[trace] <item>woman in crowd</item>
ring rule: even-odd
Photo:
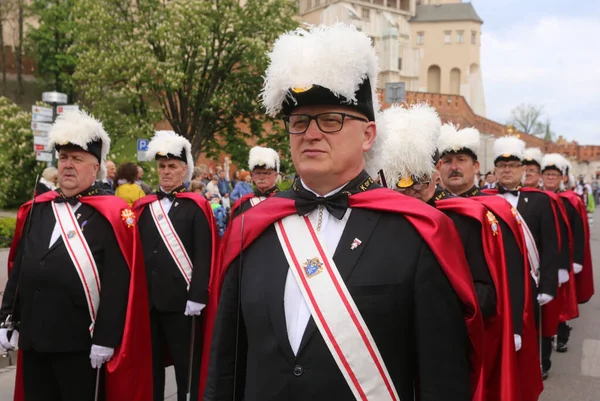
[[[117,184],[115,195],[120,197],[126,201],[129,205],[131,207],[136,200],[145,196],[145,194],[141,187],[136,183],[138,175],[138,169],[136,164],[132,163],[124,163],[119,166],[116,175],[115,180]]]

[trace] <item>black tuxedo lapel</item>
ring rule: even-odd
[[[295,357],[288,338],[285,314],[284,299],[285,285],[289,269],[287,260],[284,255],[283,250],[278,250],[274,252],[274,260],[271,261],[274,268],[269,270],[269,274],[264,280],[266,287],[265,294],[268,306],[271,321],[275,335],[286,358],[293,364]]]
[[[85,229],[90,227],[87,227],[88,221],[95,212],[95,209],[89,206],[82,204],[74,213],[76,220],[83,232],[85,238]],[[47,251],[46,254],[55,250],[60,245],[65,244],[60,234],[58,238],[54,243]],[[56,220],[53,218],[53,223],[48,225],[51,225],[51,229],[53,231]],[[50,237],[49,235],[48,242],[49,242]],[[54,217],[53,213],[52,217]],[[52,233],[52,231],[49,232]]]
[[[530,199],[529,200],[529,195],[525,192],[520,191],[519,196],[519,198],[517,204],[517,209],[521,215],[525,214],[529,207],[529,203]]]
[[[380,217],[380,213],[365,209],[352,209],[351,213],[334,254],[333,259],[344,282],[347,282],[351,274],[358,262],[363,251],[368,244],[368,240]],[[314,319],[311,317],[304,333],[298,352],[298,356],[317,329]],[[351,248],[354,239],[362,240],[361,244],[354,249]]]
[[[176,198],[175,198],[168,213],[167,213],[170,219],[172,220],[175,215],[182,209],[182,205],[180,201]]]

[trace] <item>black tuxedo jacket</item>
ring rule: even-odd
[[[173,259],[159,233],[151,214],[150,205],[146,206],[140,217],[138,225],[141,238],[147,277],[150,306],[162,311],[184,313],[187,300],[206,304],[208,296],[208,285],[212,255],[212,239],[211,228],[203,211],[193,200],[176,198],[169,211],[168,215],[193,265],[193,271],[191,284],[188,294],[186,281]]]
[[[525,274],[524,255],[521,251],[519,245],[508,224],[499,215],[495,215],[497,219],[502,233],[505,255],[510,296],[511,307],[515,334],[522,334],[523,315],[525,302]],[[476,187],[472,187],[471,189],[460,196],[464,197],[479,196],[496,196],[482,192]],[[535,283],[529,275],[531,284],[535,289]],[[507,203],[507,208],[511,205]]]
[[[495,315],[497,307],[497,295],[494,283],[489,270],[485,257],[481,240],[481,225],[479,221],[459,214],[454,212],[443,211],[453,222],[459,234],[469,266],[475,287],[482,315],[484,319]]]
[[[91,343],[114,348],[120,344],[125,320],[129,289],[130,272],[109,222],[97,211],[89,205],[83,204],[74,212],[97,266],[101,282],[100,305],[98,309],[93,338],[91,340],[88,328],[91,323],[83,285],[61,237],[49,248],[49,243],[56,222],[50,201],[33,205],[29,235],[24,235],[20,242],[14,266],[7,284],[0,314],[2,320],[11,312],[18,285],[17,313],[20,318],[19,347],[25,350],[32,349],[41,352],[72,352],[90,350]]]
[[[584,257],[584,251],[586,243],[585,238],[583,222],[580,215],[572,204],[566,199],[561,197],[561,199],[566,208],[569,220],[571,227],[573,238],[573,245],[574,249],[573,262],[583,265]]]
[[[233,215],[231,216],[231,220],[253,207],[251,203],[249,198],[238,206],[234,211]],[[254,190],[254,195],[257,197],[269,197],[279,192],[278,186],[275,186],[263,193],[257,190],[258,189]]]
[[[560,254],[560,249],[558,243],[557,231],[551,204],[552,200],[548,195],[538,192],[525,192],[521,191],[518,199],[517,208],[520,213],[527,224],[535,240],[540,258],[540,280],[538,288],[538,293],[544,293],[555,297],[557,292],[558,284],[558,270],[563,260]]]
[[[470,388],[467,332],[459,301],[431,250],[411,224],[401,215],[353,208],[333,257],[342,277],[373,336],[401,400],[413,400],[418,387],[420,401],[470,401]],[[214,331],[205,401],[229,401],[233,399],[234,377],[238,385],[235,400],[254,401],[306,401],[354,400],[353,395],[311,317],[304,333],[298,353],[294,355],[289,343],[285,320],[284,289],[289,268],[274,228],[270,227],[243,252],[243,261],[238,257],[229,267],[224,280]],[[355,237],[361,239],[363,243],[354,250],[349,249]],[[238,317],[239,333],[236,337]]]

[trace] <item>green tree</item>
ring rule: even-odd
[[[77,0],[33,0],[29,8],[31,15],[35,16],[39,26],[29,26],[26,42],[26,46],[30,54],[34,56],[37,68],[37,73],[49,89],[67,93],[70,101],[74,101],[74,92],[72,80],[72,76],[75,70],[77,59],[75,54],[69,50],[73,43],[73,38],[75,23],[73,16],[73,11]]]
[[[10,208],[17,207],[32,197],[35,184],[35,177],[43,169],[42,165],[36,162],[33,147],[33,137],[31,129],[31,114],[24,111],[5,97],[0,97],[0,150],[0,184],[3,188],[0,192],[0,208]]]
[[[79,56],[74,78],[83,100],[114,134],[148,136],[153,124],[166,119],[176,132],[190,139],[196,158],[202,151],[217,152],[225,150],[235,155],[235,160],[247,158],[246,139],[265,135],[264,123],[271,121],[261,109],[258,98],[263,82],[262,74],[268,65],[267,51],[274,40],[283,32],[295,27],[295,5],[288,0],[248,0],[243,7],[238,0],[175,0],[167,2],[158,0],[80,0],[75,12],[77,24],[77,42],[70,49]]]

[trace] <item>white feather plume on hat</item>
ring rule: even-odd
[[[372,176],[382,169],[389,187],[394,188],[400,177],[416,177],[431,176],[435,169],[433,157],[437,149],[437,144],[440,133],[441,122],[435,109],[425,104],[417,104],[404,109],[398,105],[394,105],[380,113],[377,117],[377,136],[382,138],[377,154],[370,154],[367,170]]]
[[[567,168],[569,167],[569,163],[567,159],[563,155],[556,153],[545,154],[542,160],[541,167],[542,171],[547,169],[553,167],[559,170],[563,175],[567,173]]]
[[[321,25],[315,26],[310,25],[307,29],[301,28],[282,34],[275,42],[272,50],[269,54],[270,64],[265,74],[265,83],[260,95],[267,114],[274,115],[279,113],[287,97],[293,97],[289,90],[291,88],[307,88],[316,85],[326,88],[337,96],[341,96],[355,104],[357,100],[355,94],[362,82],[368,77],[371,87],[374,111],[378,113],[379,107],[377,92],[378,59],[369,37],[351,25],[340,23],[330,26]]]
[[[541,166],[543,156],[542,152],[540,148],[526,148],[523,152],[523,160],[526,161],[533,161],[537,163],[537,164]]]
[[[109,152],[111,141],[101,122],[82,110],[70,111],[59,115],[49,131],[47,149],[56,149],[54,147],[69,144],[76,145],[87,151],[90,143],[97,141],[101,141],[100,168],[97,175],[97,179],[101,180],[105,178],[106,174],[106,167],[105,163]]]
[[[458,131],[458,127],[450,123],[445,123],[440,130],[440,136],[438,142],[438,151],[442,154],[448,152],[457,152],[463,149],[469,150],[477,156],[480,148],[480,134],[478,130],[474,128],[465,128]]]
[[[249,158],[248,162],[250,171],[257,167],[263,167],[267,169],[272,169],[279,173],[280,167],[280,159],[278,153],[273,149],[259,146],[255,146],[250,150],[249,154]]]
[[[493,146],[493,150],[494,160],[503,157],[515,157],[519,159],[519,160],[523,160],[524,151],[526,146],[524,141],[514,136],[505,136],[499,138],[495,140]]]
[[[156,131],[154,136],[149,143],[146,155],[148,161],[154,160],[157,155],[166,157],[170,154],[177,157],[185,158],[187,165],[186,175],[184,177],[184,182],[190,182],[194,168],[194,162],[191,150],[191,143],[185,138],[177,134],[173,131],[164,131]]]

